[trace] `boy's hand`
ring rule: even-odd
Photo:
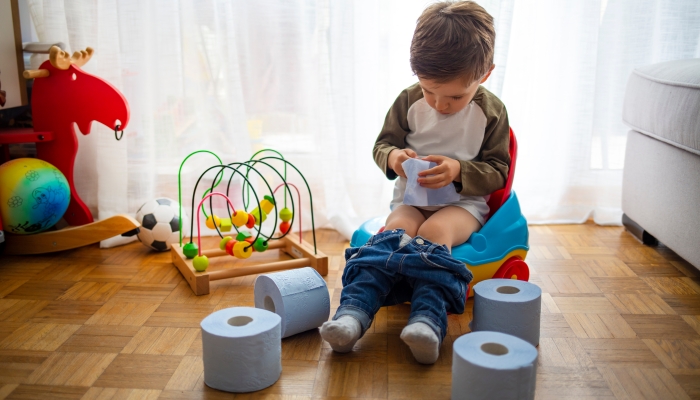
[[[402,177],[406,178],[406,175],[402,167],[402,163],[409,158],[413,158],[417,157],[417,153],[410,149],[394,149],[389,153],[388,160],[388,166],[398,175]]]
[[[419,173],[418,183],[423,187],[434,189],[443,187],[455,181],[460,182],[461,180],[461,167],[459,161],[444,156],[436,155],[430,155],[421,159],[433,162],[439,165]]]

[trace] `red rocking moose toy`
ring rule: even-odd
[[[64,229],[29,235],[17,235],[7,234],[7,254],[35,254],[70,249],[93,243],[121,234],[134,234],[139,225],[132,217],[119,215],[94,223],[93,216],[76,191],[74,183],[73,170],[78,147],[75,124],[83,134],[90,134],[92,121],[97,121],[114,130],[118,141],[129,121],[129,107],[125,98],[114,86],[99,78],[85,72],[80,68],[89,61],[93,53],[93,48],[75,52],[72,56],[54,45],[50,50],[49,60],[44,62],[38,70],[28,70],[23,73],[26,79],[36,78],[32,94],[32,110],[34,121],[34,130],[15,130],[0,134],[0,144],[36,142],[37,158],[47,161],[61,171],[70,185],[71,197],[64,219],[70,226]]]

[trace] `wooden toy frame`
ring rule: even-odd
[[[293,258],[289,260],[277,261],[255,265],[248,265],[208,272],[197,272],[193,266],[193,260],[185,257],[180,246],[174,243],[171,248],[172,261],[187,281],[195,295],[204,295],[210,293],[210,281],[232,278],[243,276],[292,269],[310,266],[324,276],[328,275],[328,257],[318,250],[315,255],[313,246],[305,241],[297,242],[287,236],[279,240],[270,243],[268,250],[277,249]],[[201,252],[208,257],[212,258],[229,255],[224,251],[217,248]]]

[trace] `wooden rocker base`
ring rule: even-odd
[[[95,243],[115,236],[133,231],[140,227],[139,223],[131,217],[126,215],[117,215],[100,221],[78,226],[71,226],[58,230],[45,232],[29,235],[17,235],[6,232],[6,243],[5,254],[19,255],[40,254],[72,249]]]
[[[215,270],[210,266],[207,271],[197,272],[193,266],[193,260],[185,257],[179,244],[173,244],[171,248],[172,262],[179,270],[190,286],[195,295],[204,295],[210,293],[210,281],[269,272],[300,268],[311,266],[323,276],[328,275],[328,257],[323,253],[319,251],[315,255],[313,246],[305,241],[299,242],[287,236],[279,240],[270,241],[268,250],[277,249],[294,258],[290,260],[276,261],[259,264],[247,264],[224,269]],[[203,250],[202,254],[210,258],[225,256],[230,257],[224,250],[216,249]],[[252,258],[264,253],[253,253]]]

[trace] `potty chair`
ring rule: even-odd
[[[468,297],[473,296],[473,286],[481,281],[492,278],[515,279],[525,281],[529,281],[529,269],[524,260],[529,249],[529,234],[526,220],[522,214],[516,194],[511,189],[516,166],[517,150],[517,141],[511,128],[509,150],[511,162],[505,187],[491,194],[488,202],[490,213],[487,221],[479,231],[472,234],[467,242],[453,248],[452,253],[454,258],[464,263],[473,275]],[[359,247],[365,244],[372,235],[384,230],[385,218],[378,217],[369,220],[362,224],[359,229],[354,232],[350,243],[350,247]]]

